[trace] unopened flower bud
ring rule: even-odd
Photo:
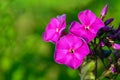
[[[105,43],[101,41],[100,44],[101,47],[104,47],[105,45]]]
[[[101,17],[103,17],[107,14],[108,6],[109,5],[104,5],[106,6],[102,9],[101,13]]]
[[[113,45],[112,43],[112,48],[117,49],[115,50],[120,50],[120,44],[118,44],[114,43]]]
[[[106,25],[110,24],[114,19],[115,18],[111,18],[107,20],[103,23]]]
[[[120,30],[120,24],[116,31],[119,32]]]

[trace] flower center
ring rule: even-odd
[[[70,49],[69,51],[70,53],[74,53],[74,49]]]
[[[85,26],[85,29],[88,30],[89,30],[89,26]]]
[[[59,28],[56,28],[56,32],[58,33],[59,32]]]

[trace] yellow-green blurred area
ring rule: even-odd
[[[73,70],[63,65],[60,65],[54,62],[54,53],[55,45],[51,43],[47,43],[42,40],[42,34],[47,24],[53,16],[54,17],[55,17],[64,13],[67,15],[67,26],[68,28],[70,22],[76,20],[78,21],[77,16],[79,12],[83,10],[88,9],[92,10],[97,16],[100,16],[100,13],[102,9],[105,4],[108,4],[109,7],[108,14],[105,19],[113,17],[115,18],[113,24],[117,27],[120,21],[119,22],[120,14],[120,0],[0,0],[0,80],[79,80],[78,70]]]

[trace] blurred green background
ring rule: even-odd
[[[107,4],[109,5],[108,16],[107,14],[106,19],[109,17],[114,17],[115,19],[116,20],[112,23],[117,27],[120,21],[119,22],[120,14],[120,10],[119,6],[120,4],[120,0],[0,0],[0,80],[79,80],[78,70],[73,70],[63,65],[60,65],[54,62],[54,44],[50,43],[47,43],[42,40],[42,34],[47,24],[53,16],[54,17],[55,17],[64,13],[67,15],[67,27],[71,21],[78,20],[77,17],[78,13],[83,10],[88,9],[92,10],[97,16],[100,16],[100,12],[104,5]]]

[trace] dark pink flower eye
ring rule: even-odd
[[[74,49],[69,49],[70,54],[71,53],[74,53]]]
[[[56,33],[58,33],[60,29],[58,28],[56,28]]]
[[[88,30],[89,30],[90,27],[89,26],[85,26],[85,29]]]

